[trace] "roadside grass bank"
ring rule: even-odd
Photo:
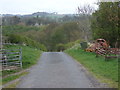
[[[21,77],[22,76],[26,75],[27,73],[28,75],[28,72],[24,72],[22,73],[18,74],[20,75],[15,75],[9,76],[3,79],[2,82],[3,85],[9,82],[10,81],[14,80]]]
[[[2,83],[3,85],[11,81],[21,77],[22,76],[26,74],[27,74],[27,72],[23,72],[22,73],[21,71],[25,70],[35,64],[36,64],[42,52],[41,50],[31,47],[18,45],[10,46],[12,45],[6,45],[5,48],[8,49],[15,49],[22,48],[22,69],[14,70],[6,70],[2,71],[2,75],[3,79],[2,77]],[[19,74],[17,74],[16,73],[19,73]],[[13,75],[15,74],[16,74],[17,75]],[[19,72],[21,72],[21,73],[20,73]]]
[[[79,62],[85,67],[86,67],[89,72],[90,70],[90,74],[91,72],[99,81],[103,83],[107,83],[109,87],[118,88],[118,59],[114,59],[107,61],[105,61],[103,57],[100,57],[96,58],[95,53],[85,52],[86,51],[79,49],[81,48],[77,49],[74,48],[70,49],[69,49],[65,51],[67,53],[74,58]]]
[[[19,83],[21,81],[17,81],[5,87],[6,88],[16,88],[16,87]]]

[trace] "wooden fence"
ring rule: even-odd
[[[4,49],[0,50],[0,61],[2,64],[2,68],[3,70],[7,68],[7,69],[11,69],[22,68],[22,49],[20,48],[18,49]]]

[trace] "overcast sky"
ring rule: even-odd
[[[53,13],[51,12],[56,12],[60,14],[67,14],[65,13],[69,14],[68,13],[74,14],[78,11],[76,10],[78,6],[84,5],[86,4],[90,4],[95,7],[97,7],[95,3],[95,2],[99,0],[0,0],[0,14],[28,14],[36,12],[48,12]]]

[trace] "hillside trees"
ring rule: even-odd
[[[46,25],[42,25],[38,27],[34,26],[24,25],[17,25],[3,26],[4,32],[3,30],[3,35],[10,38],[7,39],[12,42],[10,43],[16,43],[21,44],[25,43],[26,45],[33,46],[39,48],[43,47],[38,44],[40,44],[44,45],[47,49],[49,51],[58,51],[56,50],[60,51],[60,49],[64,50],[65,49],[68,47],[71,47],[71,45],[74,45],[70,43],[76,41],[76,40],[81,39],[81,29],[78,23],[78,21],[68,21],[60,23],[53,22],[55,23],[50,23]],[[13,34],[13,38],[12,36]],[[69,43],[71,44],[68,44]]]
[[[20,23],[20,18],[17,16],[13,16],[12,19],[12,25],[16,25],[16,24]]]
[[[92,25],[91,25],[93,33],[93,35],[94,39],[99,38],[103,38],[107,40],[109,42],[110,46],[115,47],[120,47],[120,42],[119,44],[120,40],[120,28],[118,22],[120,22],[120,18],[118,16],[118,10],[120,10],[120,7],[118,5],[120,4],[117,2],[101,2],[99,5],[99,10],[98,10],[94,13],[93,14],[94,19],[92,21]]]
[[[24,36],[25,35],[30,38],[35,40],[36,41],[41,43],[45,45],[48,51],[56,51],[58,47],[59,48],[62,47],[62,44],[66,44],[70,42],[72,42],[76,40],[80,39],[81,33],[79,29],[79,27],[77,23],[78,22],[69,22],[61,24],[56,23],[52,23],[46,26],[47,27],[43,29],[45,30],[39,31],[32,31],[24,32]]]
[[[50,29],[48,31],[44,30],[43,32],[45,32],[49,34],[44,34],[46,39],[47,40],[44,40],[48,42],[45,42],[47,47],[49,48],[47,49],[57,50],[57,48],[59,45],[58,44],[62,45],[60,44],[65,44],[76,40],[80,38],[81,32],[80,34],[79,28],[77,22],[70,22],[63,24],[59,25],[56,27],[52,29],[50,30],[52,31],[49,31]]]
[[[16,25],[20,23],[21,22],[21,18],[18,16],[12,16],[10,17],[3,17],[3,23],[2,21],[3,25]]]
[[[3,35],[11,34],[16,33],[23,33],[23,35],[26,31],[27,32],[35,30],[33,31],[39,31],[43,30],[44,27],[40,27],[30,26],[16,25],[10,25],[8,26],[3,26]]]

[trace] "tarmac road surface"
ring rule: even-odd
[[[66,54],[62,52],[45,52],[41,55],[40,59],[36,65],[31,68],[30,69],[30,73],[24,77],[22,77],[18,86],[16,87],[19,88],[88,88],[99,87],[99,82],[98,84],[97,80],[96,80],[86,73],[86,71],[83,66],[74,60],[73,58]]]

